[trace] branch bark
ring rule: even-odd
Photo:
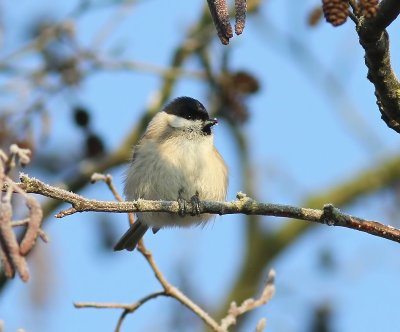
[[[378,12],[376,16],[368,19],[364,17],[360,17],[356,28],[359,38],[359,42],[365,51],[365,62],[368,68],[368,78],[374,85],[377,102],[382,118],[388,126],[400,134],[400,83],[395,74],[391,66],[389,45],[389,35],[385,29],[397,18],[400,13],[400,2],[397,0],[384,0],[380,3]]]
[[[200,206],[200,214],[207,213],[223,215],[229,214],[263,215],[268,216],[285,217],[333,226],[345,227],[364,232],[400,243],[400,230],[377,222],[356,217],[343,213],[331,204],[326,204],[323,209],[313,209],[279,204],[261,203],[254,200],[242,193],[238,193],[237,200],[228,202],[201,201]],[[21,182],[20,187],[28,193],[34,193],[71,203],[72,207],[55,215],[58,219],[79,212],[114,212],[118,213],[141,212],[161,212],[178,213],[179,209],[178,201],[159,201],[141,200],[125,202],[105,201],[99,201],[85,198],[77,194],[44,183],[21,173]],[[192,207],[190,201],[186,206],[186,213],[190,214]]]

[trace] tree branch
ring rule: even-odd
[[[371,28],[375,29],[377,32],[382,31],[388,27],[398,16],[400,13],[400,2],[397,0],[384,0],[380,2],[378,11],[376,16],[371,18],[367,20],[366,24]]]
[[[200,206],[200,214],[207,213],[223,215],[230,214],[262,215],[269,216],[284,217],[303,220],[311,222],[349,228],[364,232],[400,243],[400,230],[377,222],[356,217],[343,213],[331,204],[326,204],[323,209],[313,209],[279,204],[261,203],[254,200],[242,193],[238,193],[237,200],[228,202],[201,201]],[[21,174],[21,182],[20,187],[28,193],[34,193],[71,203],[72,207],[66,210],[59,212],[55,217],[60,218],[79,212],[114,212],[118,213],[139,212],[161,212],[178,213],[179,209],[178,201],[159,201],[141,200],[125,202],[105,201],[100,201],[84,198],[84,197],[62,189],[48,185],[34,178]],[[187,203],[185,212],[189,214],[192,210],[191,202]]]
[[[397,18],[400,12],[400,2],[397,0],[384,0],[379,4],[379,9],[376,16],[368,19],[364,17],[360,17],[356,29],[359,37],[359,41],[365,51],[365,62],[368,68],[368,78],[374,85],[377,102],[382,118],[388,126],[400,134],[400,84],[392,68],[390,60],[389,39],[389,35],[385,29]]]
[[[107,309],[122,309],[127,310],[130,312],[132,312],[139,308],[140,306],[150,300],[159,296],[166,296],[166,295],[165,291],[160,291],[158,292],[152,293],[135,302],[131,304],[115,303],[106,303],[88,302],[84,302],[74,303],[74,307],[79,309],[82,308],[86,308]]]
[[[274,284],[275,274],[275,270],[270,270],[264,289],[260,297],[255,300],[251,298],[246,300],[239,306],[237,306],[236,302],[232,302],[229,309],[228,314],[225,318],[222,319],[221,324],[222,329],[228,330],[229,326],[236,324],[237,317],[262,305],[267,303],[271,299],[274,294],[275,290]],[[262,329],[266,325],[260,322],[257,326],[258,330]]]

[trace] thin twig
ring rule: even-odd
[[[24,218],[26,219],[16,221],[12,221],[11,224],[12,227],[16,227],[25,226],[30,222],[30,218]],[[49,240],[48,236],[42,229],[38,229],[38,234],[42,240],[43,242],[47,243]]]
[[[349,4],[352,10],[353,15],[356,15],[354,16],[358,15],[358,2],[357,4],[356,0],[349,0]],[[357,17],[356,17],[357,19],[359,18]]]
[[[271,299],[275,292],[274,280],[275,278],[275,273],[272,269],[269,273],[264,289],[261,295],[258,299],[253,299],[251,298],[246,300],[239,306],[234,302],[231,303],[230,308],[226,317],[222,319],[220,327],[224,330],[228,330],[229,326],[236,324],[237,317],[245,313],[263,305],[267,303]]]
[[[357,25],[358,23],[358,19],[356,15],[352,12],[349,12],[349,16],[352,21]]]
[[[146,302],[159,296],[168,296],[165,291],[160,291],[158,292],[152,293],[144,297],[136,302],[131,304],[109,303],[97,303],[93,302],[83,303],[74,303],[75,308],[85,308],[108,309],[123,309],[123,311],[118,319],[116,327],[114,331],[119,332],[122,324],[126,316],[131,313],[135,311]]]
[[[113,182],[112,176],[109,174],[106,175],[98,173],[94,173],[91,177],[91,182],[93,183],[98,181],[102,181],[105,182],[115,198],[116,198],[116,200],[120,202],[124,201],[122,197],[119,193]]]
[[[156,264],[152,255],[150,251],[145,248],[143,242],[140,242],[138,246],[138,250],[145,258],[151,267],[157,279],[160,283],[164,289],[165,293],[169,296],[173,297],[189,309],[198,316],[210,327],[217,332],[221,332],[225,331],[218,324],[208,313],[201,308],[178,289],[169,283]]]
[[[266,320],[265,318],[261,318],[256,327],[255,332],[261,332],[265,329],[266,325]]]
[[[121,202],[125,201],[119,193],[113,182],[113,177],[109,174],[105,175],[100,173],[94,173],[91,178],[91,181],[94,182],[101,181],[105,182],[117,201]],[[129,224],[133,224],[134,222],[134,214],[132,213],[128,213]]]
[[[166,291],[160,291],[158,292],[152,293],[144,297],[136,302],[130,304],[116,303],[108,303],[86,302],[82,302],[74,303],[74,307],[79,309],[82,308],[86,308],[107,309],[121,309],[128,310],[131,312],[135,311],[138,308],[143,304],[150,300],[155,298],[159,296],[167,296],[165,292]]]

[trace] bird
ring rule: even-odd
[[[214,216],[209,214],[199,214],[199,204],[201,200],[221,201],[225,200],[228,184],[228,169],[224,160],[214,145],[213,126],[218,123],[217,119],[211,119],[204,105],[194,98],[184,96],[174,99],[163,107],[151,120],[138,144],[134,147],[131,161],[126,173],[124,188],[125,198],[129,201],[141,199],[152,200],[178,201],[180,213],[152,212],[136,212],[137,219],[120,239],[114,247],[115,251],[125,250],[132,251],[150,227],[155,235],[159,229],[166,227],[188,227],[194,225],[203,225]],[[188,200],[192,203],[193,211],[189,214],[185,214],[185,204]]]

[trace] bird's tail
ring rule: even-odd
[[[148,226],[144,224],[139,221],[134,222],[126,232],[114,247],[114,251],[119,251],[125,249],[129,251],[133,251],[137,245],[140,240],[146,232],[148,230]]]

